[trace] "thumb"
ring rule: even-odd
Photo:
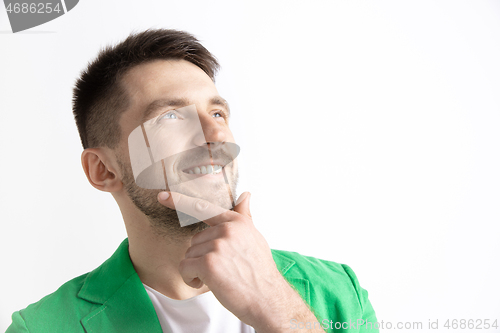
[[[241,194],[236,203],[234,210],[235,211],[243,215],[247,216],[251,218],[250,205],[250,199],[251,195],[250,192],[243,192],[245,193]]]

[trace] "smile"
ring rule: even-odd
[[[223,166],[219,165],[213,165],[213,166],[209,164],[209,165],[198,166],[191,169],[186,170],[182,171],[189,174],[219,174],[222,170]]]

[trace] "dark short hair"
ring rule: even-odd
[[[160,59],[181,59],[191,62],[200,68],[214,81],[219,65],[215,57],[192,35],[187,32],[169,29],[151,29],[138,33],[134,33],[115,46],[108,46],[100,51],[95,60],[90,63],[77,80],[73,92],[73,112],[82,143],[84,149],[94,147],[108,147],[112,149],[117,148],[120,138],[119,118],[129,104],[129,100],[122,84],[121,79],[126,72],[137,65]]]

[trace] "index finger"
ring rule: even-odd
[[[206,221],[211,219],[208,224],[212,226],[226,221],[217,221],[211,218],[222,214],[226,212],[230,212],[230,210],[226,209],[202,199],[190,197],[176,192],[162,192],[158,196],[158,201],[162,204],[172,209],[177,210],[186,214],[192,216],[201,221]],[[166,200],[163,197],[164,193],[170,194]]]

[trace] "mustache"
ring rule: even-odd
[[[194,165],[210,164],[211,161],[217,164],[223,164],[222,167],[232,162],[236,158],[240,151],[240,148],[237,144],[228,142],[216,142],[214,143],[210,143],[205,146],[201,146],[190,149],[166,158],[167,161],[171,159],[180,161],[178,166],[181,170],[188,168]]]

